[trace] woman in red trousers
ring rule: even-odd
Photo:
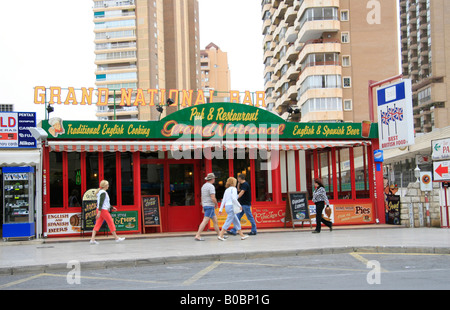
[[[95,239],[96,234],[100,229],[105,219],[111,232],[115,238],[116,242],[120,242],[126,239],[124,238],[120,238],[116,233],[116,229],[112,218],[110,212],[111,207],[110,202],[109,194],[105,191],[109,188],[109,182],[103,179],[100,183],[100,188],[96,191],[97,201],[97,212],[96,221],[90,242],[92,244],[99,244]],[[113,211],[116,211],[116,208],[112,207]]]

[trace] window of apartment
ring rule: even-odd
[[[340,17],[341,21],[349,21],[349,11],[347,10],[341,10],[340,15],[341,19]]]
[[[351,59],[349,55],[344,55],[346,56],[342,56],[342,65],[343,67],[347,67],[351,66]]]
[[[342,32],[341,35],[341,42],[344,43],[350,43],[350,36],[349,32]]]
[[[344,100],[344,111],[351,111],[353,109],[352,104],[352,100],[350,99],[346,99],[348,100]]]
[[[346,88],[351,88],[351,77],[344,77],[343,80],[343,87]]]
[[[310,89],[331,88],[341,88],[341,76],[339,75],[317,75],[315,76],[310,76],[305,79],[300,88],[299,92],[299,96],[300,98],[303,94],[303,93]]]
[[[335,98],[313,98],[308,100],[303,104],[301,108],[302,116],[303,116],[310,112],[315,112],[338,111],[342,111],[342,99],[337,97]]]
[[[301,66],[303,71],[306,67],[315,66],[339,65],[339,54],[337,53],[316,53],[312,54],[309,54],[302,63]]]

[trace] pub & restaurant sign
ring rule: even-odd
[[[243,139],[258,140],[306,140],[310,139],[319,140],[345,140],[378,139],[378,125],[374,123],[300,123],[288,122],[268,110],[244,104],[232,103],[207,103],[185,108],[171,114],[159,121],[75,121],[63,120],[56,117],[42,122],[42,126],[49,134],[49,138],[65,140],[72,139],[80,140],[91,139],[121,140],[125,139],[140,140],[167,140],[198,139],[203,140],[230,139],[239,140]]]

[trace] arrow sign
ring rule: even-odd
[[[450,161],[442,161],[440,162],[435,162],[433,163],[434,181],[449,181],[450,179]]]
[[[448,174],[449,172],[449,167],[443,167],[442,164],[435,170],[435,174],[436,173],[441,177],[443,177],[444,174]]]

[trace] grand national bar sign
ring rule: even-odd
[[[378,109],[379,137],[380,141],[380,148],[383,150],[395,148],[403,148],[415,144],[414,131],[413,109],[412,96],[412,84],[411,80],[403,80],[401,82],[377,89]]]

